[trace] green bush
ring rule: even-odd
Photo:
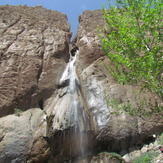
[[[134,105],[129,101],[124,102],[122,103],[115,98],[109,96],[108,97],[106,93],[105,92],[106,98],[106,100],[108,107],[112,107],[113,109],[111,113],[112,114],[117,115],[121,114],[125,111],[126,112],[132,116],[137,116],[141,117],[150,116],[155,113],[160,113],[162,109],[158,104],[153,104],[149,101],[148,101],[145,99],[141,99],[139,96],[139,94],[133,98],[135,102],[136,105]],[[150,110],[150,111],[148,110],[147,112],[146,108],[149,108]],[[161,117],[161,114],[160,115]]]
[[[158,154],[153,151],[149,151],[151,152],[147,152],[142,155],[134,160],[133,159],[133,163],[153,163],[153,160]]]

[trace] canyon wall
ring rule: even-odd
[[[148,113],[152,112],[152,109],[157,110],[157,108],[152,108],[157,102],[161,109],[162,107],[162,101],[158,96],[151,93],[141,91],[140,85],[126,85],[118,84],[111,75],[107,69],[111,63],[109,59],[105,56],[100,45],[100,41],[97,35],[104,25],[103,14],[102,10],[97,10],[93,11],[84,11],[79,17],[79,25],[77,33],[73,41],[79,48],[79,56],[77,62],[77,71],[80,79],[82,92],[93,120],[95,130],[94,131],[95,138],[94,143],[96,141],[94,149],[98,151],[118,151],[116,152],[126,151],[127,153],[129,147],[136,147],[140,146],[150,140],[153,134],[158,134],[162,132],[163,128],[162,112],[158,112],[149,114]],[[123,110],[129,110],[126,112]]]
[[[0,6],[0,52],[0,118],[0,143],[0,163],[8,163],[12,161],[19,162],[26,162],[29,152],[35,161],[42,162],[47,157],[48,151],[47,147],[47,142],[42,138],[46,131],[44,123],[46,118],[44,114],[44,109],[45,105],[44,101],[54,93],[58,86],[58,82],[69,59],[69,46],[71,34],[70,30],[70,26],[67,20],[67,16],[59,12],[55,11],[47,10],[39,6],[34,8],[25,6]]]
[[[66,15],[59,13],[59,12],[47,10],[40,7],[35,8],[23,6],[1,6],[0,10],[1,18],[0,30],[1,40],[0,55],[1,59],[0,66],[0,71],[1,75],[0,82],[1,89],[0,100],[0,116],[6,115],[13,112],[14,108],[18,108],[22,110],[26,110],[32,107],[41,105],[42,101],[50,95],[52,91],[56,89],[57,82],[59,79],[66,63],[69,57],[69,51],[68,46],[71,34],[69,28],[70,28]]]
[[[131,85],[122,85],[117,83],[109,73],[106,67],[111,64],[108,58],[104,54],[100,45],[100,41],[97,35],[97,28],[101,29],[104,23],[102,10],[89,11],[85,11],[79,17],[79,24],[77,33],[71,44],[70,42],[71,34],[70,27],[66,15],[56,11],[47,10],[39,6],[35,7],[19,6],[0,6],[0,74],[0,159],[1,163],[20,162],[27,163],[49,163],[70,162],[79,163],[84,161],[93,163],[94,155],[104,151],[115,152],[127,151],[130,147],[141,145],[150,138],[154,134],[160,134],[163,129],[163,125],[162,114],[153,114],[147,117],[141,116],[132,116],[119,107],[128,106],[133,109],[144,109],[150,112],[150,108],[148,104],[161,103],[160,99],[156,96],[150,93],[140,93],[140,87]],[[69,52],[76,48],[78,54],[75,61],[76,67],[75,75],[77,76],[74,81],[76,84],[75,99],[77,95],[77,104],[71,95],[75,92],[69,92],[70,77],[60,80],[67,67],[71,66],[69,60],[73,58]],[[71,111],[70,102],[73,101],[76,107],[84,110],[76,113]],[[85,151],[81,159],[80,153],[83,149],[77,147],[85,143]],[[99,156],[101,160],[111,159],[106,153]],[[76,122],[78,122],[80,127],[76,129]],[[79,113],[77,120],[73,118]],[[147,101],[144,105],[141,101]]]

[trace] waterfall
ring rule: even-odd
[[[52,110],[49,116],[53,115],[53,118],[51,127],[49,130],[54,132],[63,133],[63,138],[62,140],[60,135],[59,140],[54,143],[55,147],[60,145],[61,144],[66,144],[65,151],[60,152],[63,154],[65,152],[67,154],[68,149],[70,153],[71,156],[75,153],[77,154],[79,158],[87,155],[88,138],[87,134],[90,130],[90,125],[88,113],[86,113],[86,106],[80,90],[80,84],[76,71],[76,60],[79,54],[79,50],[76,50],[75,53],[71,54],[70,60],[65,69],[59,81],[60,85],[57,95],[52,101],[48,107]],[[55,139],[56,135],[58,136],[56,133],[55,137],[53,134],[53,139]]]
[[[79,80],[76,73],[76,59],[79,53],[78,49],[73,56],[72,53],[70,59],[70,60],[61,78],[60,83],[61,83],[68,80],[69,82],[67,89],[67,94],[69,94],[71,96],[70,101],[71,99],[70,109],[69,107],[70,112],[68,112],[69,114],[69,118],[68,125],[72,126],[73,123],[74,132],[78,135],[79,141],[78,139],[78,143],[80,150],[80,155],[83,156],[85,155],[85,151],[84,138],[83,133],[85,132],[87,125],[86,127],[87,122],[85,113],[83,105],[81,102],[80,85]]]
[[[69,87],[68,85],[69,93],[70,91],[73,95],[73,93],[75,94],[78,90],[77,91],[78,87],[79,81],[77,76],[75,66],[76,68],[76,64],[75,62],[79,52],[78,51],[77,49],[76,54],[75,56],[71,56],[70,59],[70,60],[67,66],[66,67],[65,71],[64,71],[62,76],[60,80],[60,83],[65,82],[63,81],[69,80]]]

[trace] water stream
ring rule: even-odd
[[[61,131],[64,135],[62,140],[58,140],[59,143],[55,142],[55,146],[62,144],[66,146],[61,153],[68,152],[69,149],[70,155],[74,155],[72,154],[77,153],[78,157],[83,157],[87,154],[88,138],[87,134],[90,130],[90,124],[89,119],[90,119],[86,112],[86,108],[84,100],[81,93],[79,80],[77,76],[76,69],[76,59],[78,56],[78,49],[74,54],[74,55],[71,54],[69,63],[67,65],[63,73],[59,82],[62,87],[59,90],[58,95],[53,101],[51,105],[52,111],[52,113],[54,116],[52,124],[52,128],[53,132],[56,131]],[[61,136],[58,138],[61,139]],[[55,140],[55,135],[54,138]]]
[[[76,73],[76,62],[75,62],[78,55],[78,51],[76,51],[76,55],[75,56],[71,56],[70,61],[67,66],[60,80],[60,83],[68,82],[68,84],[66,92],[66,99],[67,97],[70,103],[69,111],[67,113],[68,115],[64,118],[69,117],[67,126],[71,126],[75,127],[75,130],[79,130],[81,132],[86,129],[86,117],[84,109],[84,107],[81,101],[82,101],[81,96],[80,89],[80,85],[79,80]]]
[[[67,81],[68,79],[69,83],[67,93],[71,95],[71,105],[70,109],[69,122],[70,127],[73,123],[74,131],[78,136],[78,143],[80,150],[80,154],[82,157],[84,156],[86,151],[85,146],[83,133],[86,131],[87,125],[86,127],[87,122],[85,113],[84,108],[81,102],[80,85],[79,80],[76,73],[76,59],[78,55],[78,50],[77,50],[74,56],[71,56],[70,61],[66,68],[60,81],[61,82]]]

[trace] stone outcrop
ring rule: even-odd
[[[90,162],[91,163],[125,163],[125,161],[117,154],[112,153],[111,155],[111,153],[103,152],[101,153],[100,153],[92,158]]]
[[[28,156],[29,156],[29,151],[32,147],[32,146],[34,139],[37,139],[37,135],[35,135],[36,130],[37,132],[38,127],[42,125],[43,121],[42,122],[42,117],[43,113],[41,112],[43,111],[38,108],[34,108],[36,109],[31,109],[19,114],[15,115],[9,115],[2,118],[0,118],[0,162],[2,163],[19,162],[24,162],[26,161]],[[42,135],[44,131],[42,127],[42,132],[38,133]]]
[[[19,6],[0,6],[0,13],[1,16],[0,21],[0,81],[0,117],[14,112],[14,107],[22,110],[26,110],[32,107],[42,107],[44,100],[51,95],[52,92],[56,89],[58,81],[61,75],[66,63],[69,58],[69,50],[68,46],[71,35],[70,30],[70,26],[65,15],[56,11],[47,10],[41,7],[31,8],[33,7]]]
[[[101,43],[97,34],[97,30],[102,26],[103,26],[104,22],[103,18],[103,14],[102,10],[97,10],[93,11],[86,10],[84,13],[79,16],[78,21],[79,19],[79,24],[77,33],[74,39],[73,38],[73,43],[75,43],[80,49],[80,54],[78,60],[78,66],[80,71],[92,64],[93,62],[99,58],[104,55],[102,49],[100,45]]]
[[[163,128],[163,121],[161,117],[161,113],[152,115],[148,117],[143,117],[143,113],[148,114],[151,110],[150,106],[154,105],[156,102],[161,104],[161,100],[157,96],[150,93],[144,93],[140,91],[140,87],[135,85],[122,85],[117,83],[112,76],[108,73],[107,67],[111,63],[108,58],[104,56],[103,52],[100,46],[100,41],[98,37],[97,29],[104,25],[103,15],[101,10],[97,10],[93,11],[86,11],[81,15],[79,17],[79,25],[77,33],[73,41],[78,46],[79,50],[78,64],[77,71],[80,78],[82,92],[89,109],[94,121],[96,138],[95,139],[97,146],[94,148],[97,150],[120,151],[121,149],[125,149],[135,144],[140,145],[149,137],[153,134],[158,134],[162,132]],[[125,108],[129,110],[129,113],[124,112]],[[137,115],[135,116],[130,116],[135,113]],[[136,108],[137,109],[141,110],[136,112]]]

